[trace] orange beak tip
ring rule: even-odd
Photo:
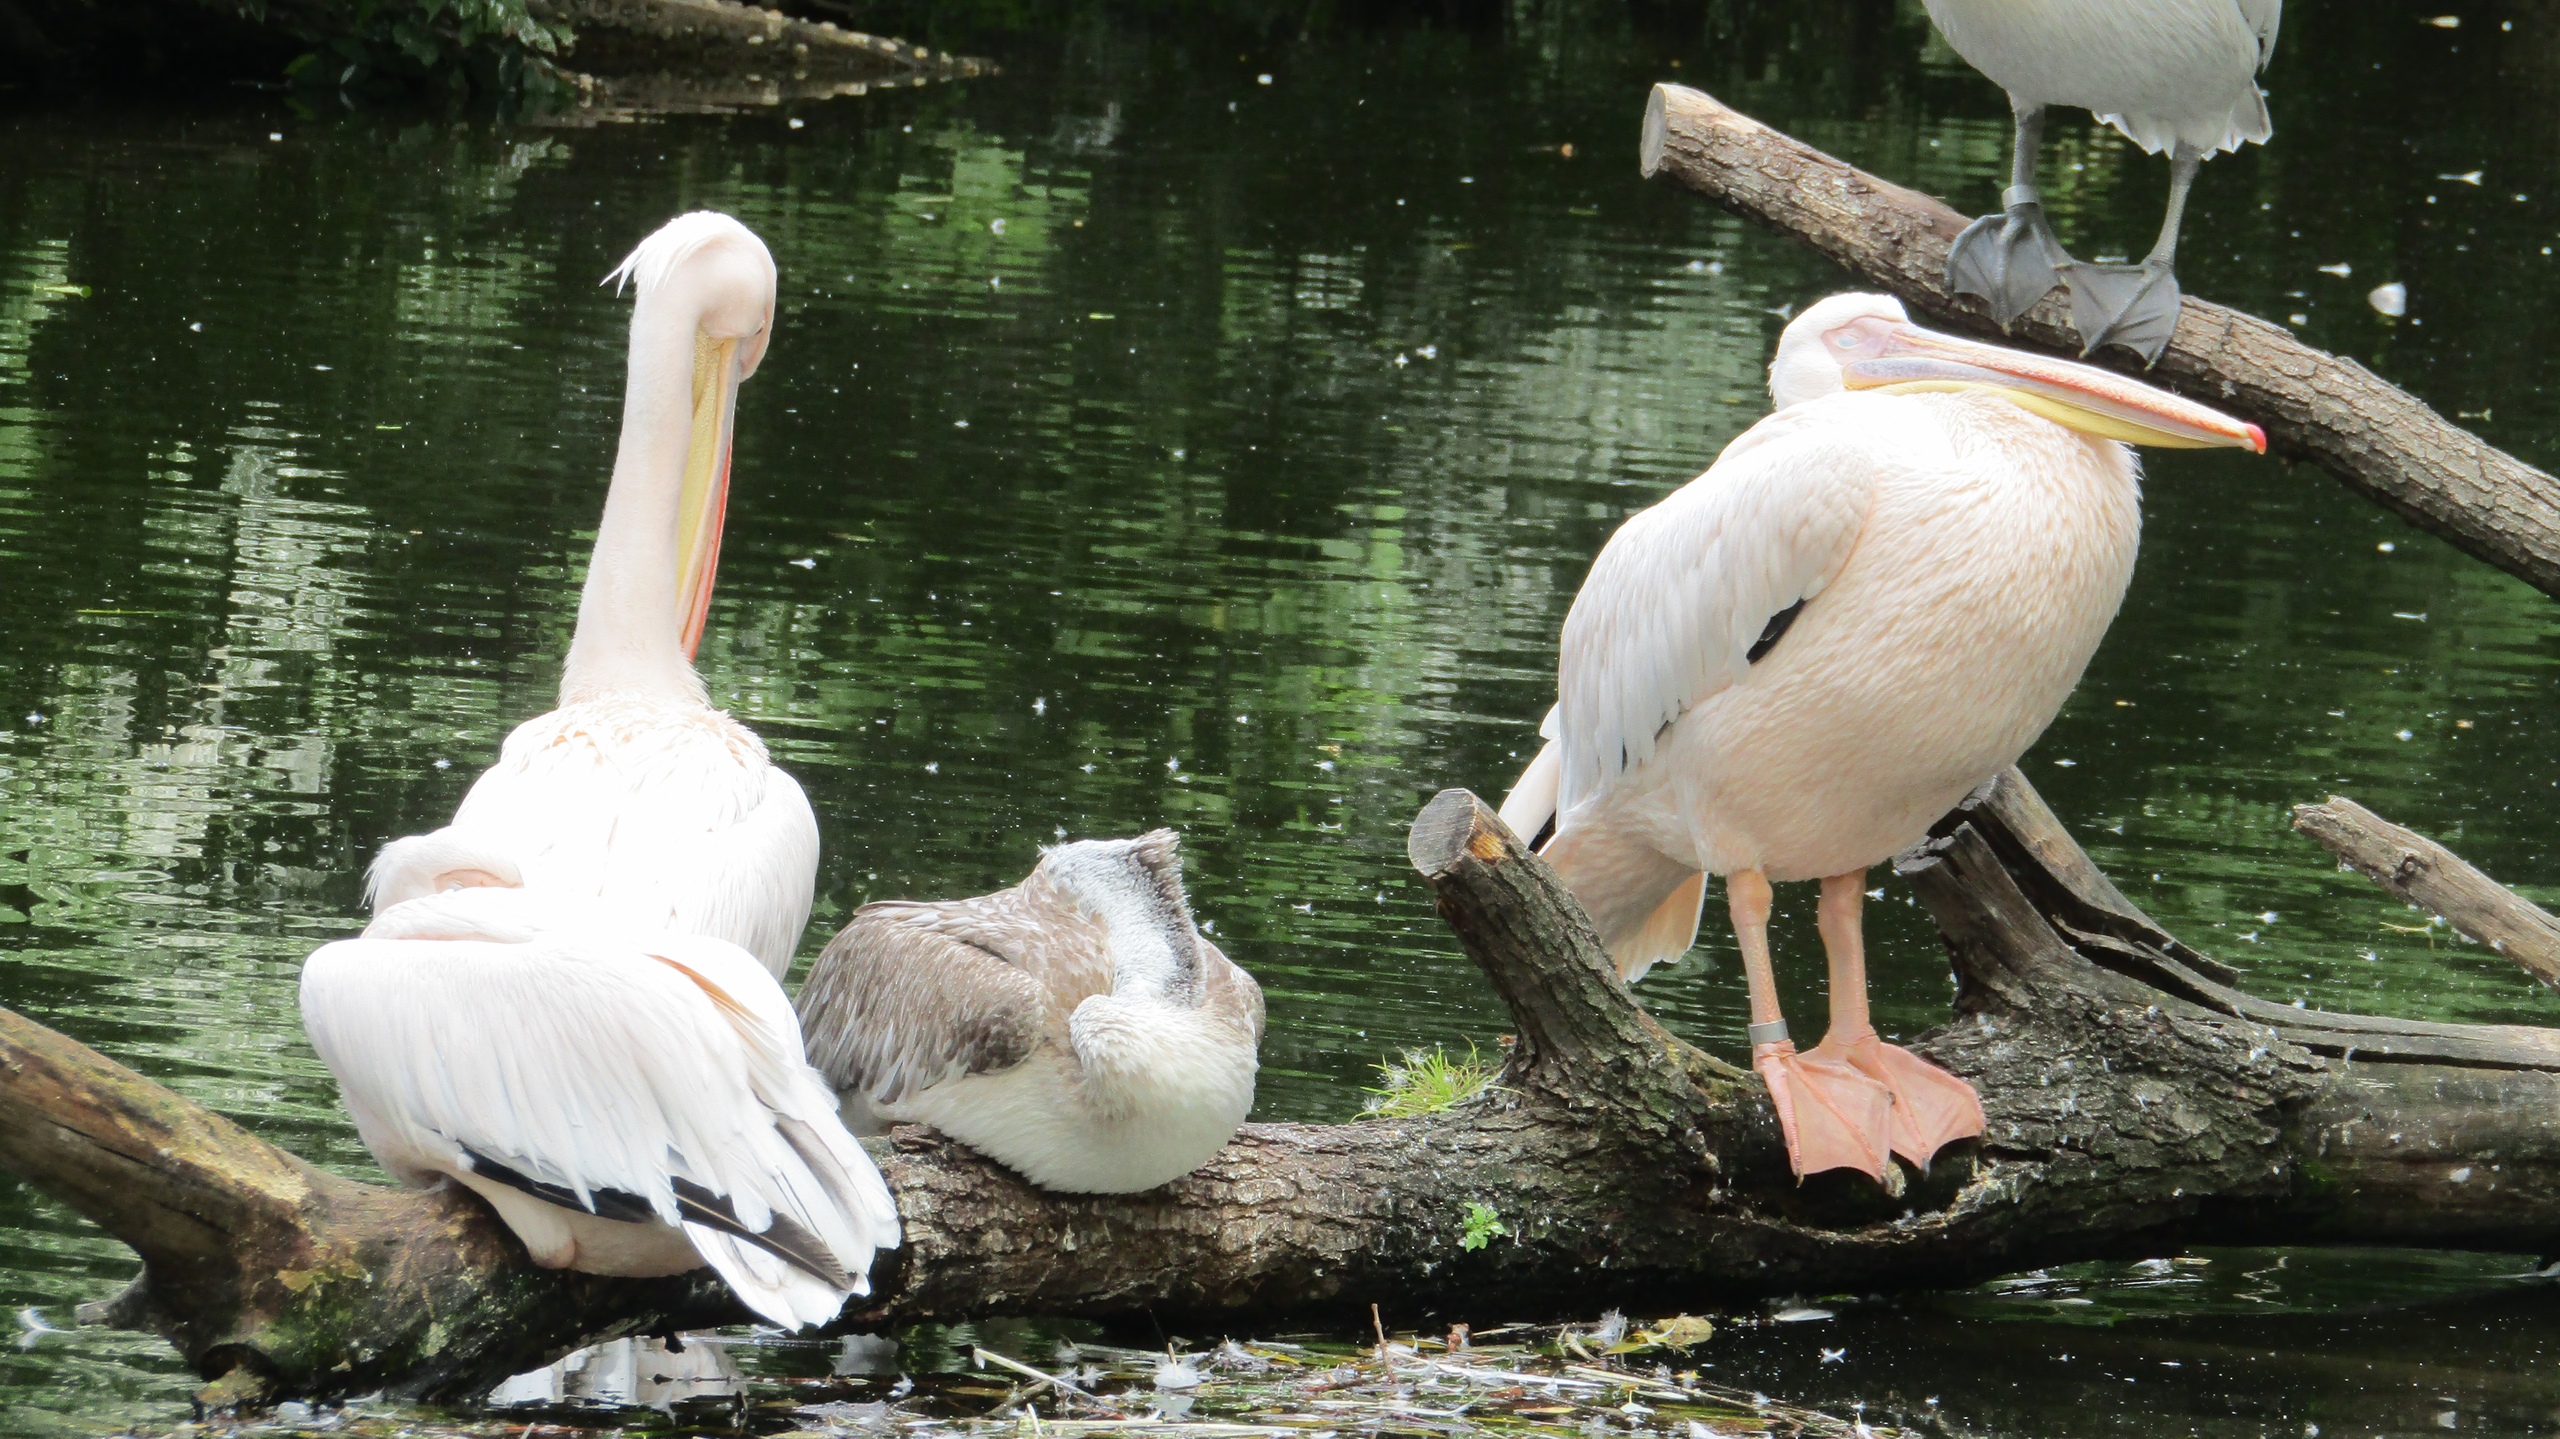
[[[2253,453],[2264,454],[2267,448],[2265,432],[2262,427],[2254,423],[2248,423],[2246,427],[2250,440],[2250,447]]]

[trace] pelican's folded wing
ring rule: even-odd
[[[412,1183],[469,1171],[546,1200],[612,1218],[678,1223],[752,1304],[759,1298],[734,1270],[797,1266],[834,1295],[834,1304],[803,1295],[781,1319],[798,1323],[860,1291],[874,1251],[897,1243],[896,1211],[876,1170],[834,1115],[831,1094],[798,1055],[798,1033],[786,998],[753,957],[721,942],[691,936],[506,930],[493,908],[529,898],[501,890],[460,890],[400,907],[457,911],[442,924],[392,925],[393,930],[467,932],[466,907],[493,907],[481,931],[512,938],[361,938],[324,946],[305,964],[300,995],[307,1033],[335,1075],[366,1143],[389,1170]]]
[[[1570,609],[1561,638],[1558,701],[1550,735],[1561,747],[1556,811],[1564,815],[1652,757],[1659,736],[1682,714],[1746,675],[1764,638],[1793,619],[1792,607],[1815,598],[1846,561],[1865,525],[1878,470],[1891,458],[1879,425],[1857,422],[1873,407],[1906,403],[1901,397],[1841,395],[1797,405],[1766,418],[1730,446],[1706,474],[1625,522],[1603,548]]]
[[[839,1089],[859,1092],[875,1104],[895,1105],[952,1077],[1007,1069],[1029,1057],[1052,1008],[1048,987],[1016,960],[1019,919],[1011,913],[1014,890],[995,895],[947,903],[884,902],[865,905],[823,951],[796,998],[810,1061]]]

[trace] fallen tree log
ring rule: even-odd
[[[2436,842],[2386,820],[2345,797],[2332,796],[2323,803],[2296,806],[2292,825],[2338,857],[2343,867],[2359,871],[2392,896],[2444,919],[2464,936],[2489,946],[2547,985],[2560,985],[2560,919],[2512,892]]]
[[[2273,452],[2317,463],[2356,491],[2426,531],[2550,594],[2560,595],[2560,480],[2489,445],[2355,362],[2303,344],[2279,325],[2189,296],[2171,342],[2148,378],[2262,424]],[[2000,333],[1980,300],[1951,295],[1945,287],[1947,251],[1969,219],[1934,199],[1865,172],[1758,122],[1691,88],[1656,85],[1643,121],[1639,165],[1644,176],[1667,175],[1725,207],[1810,246],[1864,283],[1889,291],[1930,320],[1977,333]],[[2010,327],[2011,339],[2067,355],[2080,348],[2059,290]],[[2094,359],[2140,374],[2130,355],[2111,349]]]
[[[1663,1031],[1617,981],[1587,919],[1549,871],[1468,792],[1444,791],[1416,820],[1409,847],[1442,912],[1511,1012],[1519,1033],[1496,1089],[1440,1115],[1337,1125],[1249,1124],[1207,1168],[1159,1191],[1115,1197],[1045,1195],[918,1126],[876,1148],[908,1229],[854,1325],[1003,1312],[1157,1318],[1214,1328],[1385,1305],[1391,1317],[1585,1312],[1604,1304],[1683,1308],[1785,1292],[1952,1283],[2069,1259],[2168,1253],[2190,1243],[2332,1242],[2560,1252],[2560,1031],[2330,1015],[2256,1000],[2125,902],[2012,770],[1898,863],[1942,929],[1960,984],[1954,1023],[1913,1045],[1980,1087],[1990,1129],[1889,1192],[1845,1171],[1795,1183],[1757,1080]],[[612,1281],[540,1270],[467,1195],[386,1190],[323,1174],[61,1036],[9,1015],[0,1019],[0,1162],[137,1249],[146,1267],[131,1289],[87,1317],[160,1331],[231,1401],[391,1389],[459,1396],[591,1338],[739,1318],[709,1283]],[[1480,1249],[1464,1246],[1474,1205],[1508,1231]]]

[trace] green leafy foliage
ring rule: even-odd
[[[1490,1089],[1499,1066],[1480,1057],[1472,1040],[1464,1058],[1452,1058],[1442,1046],[1404,1050],[1396,1061],[1377,1065],[1382,1083],[1366,1090],[1365,1115],[1387,1118],[1415,1117],[1443,1112]]]
[[[291,78],[306,86],[349,92],[396,90],[513,95],[558,85],[551,62],[574,41],[571,27],[535,16],[527,0],[356,0],[344,4],[264,5],[262,19],[297,36],[314,47],[287,67]],[[206,0],[220,9],[223,0]]]
[[[1463,1250],[1474,1251],[1485,1249],[1495,1237],[1508,1237],[1511,1232],[1493,1207],[1482,1202],[1469,1202],[1463,1217],[1464,1229],[1458,1244]]]

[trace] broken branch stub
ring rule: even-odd
[[[2386,820],[2348,798],[2332,796],[2322,803],[2296,806],[2292,825],[2394,897],[2442,917],[2461,933],[2495,950],[2547,985],[2560,985],[2560,919],[2501,885],[2440,844]]]
[[[2353,361],[2315,349],[2271,322],[2188,296],[2170,345],[2146,378],[2261,424],[2276,451],[2315,462],[2363,496],[2547,593],[2560,595],[2560,480],[2485,443]],[[1878,178],[1681,85],[1654,86],[1643,119],[1639,167],[1647,178],[1664,173],[1726,208],[1809,245],[1860,280],[1888,291],[1936,322],[1980,334],[2002,334],[1979,300],[1951,295],[1945,284],[1947,251],[1969,219],[1932,198]],[[2007,338],[2066,355],[2079,350],[2066,303],[2057,291],[2009,327]],[[2142,374],[2130,354],[2109,349],[2094,360]]]

